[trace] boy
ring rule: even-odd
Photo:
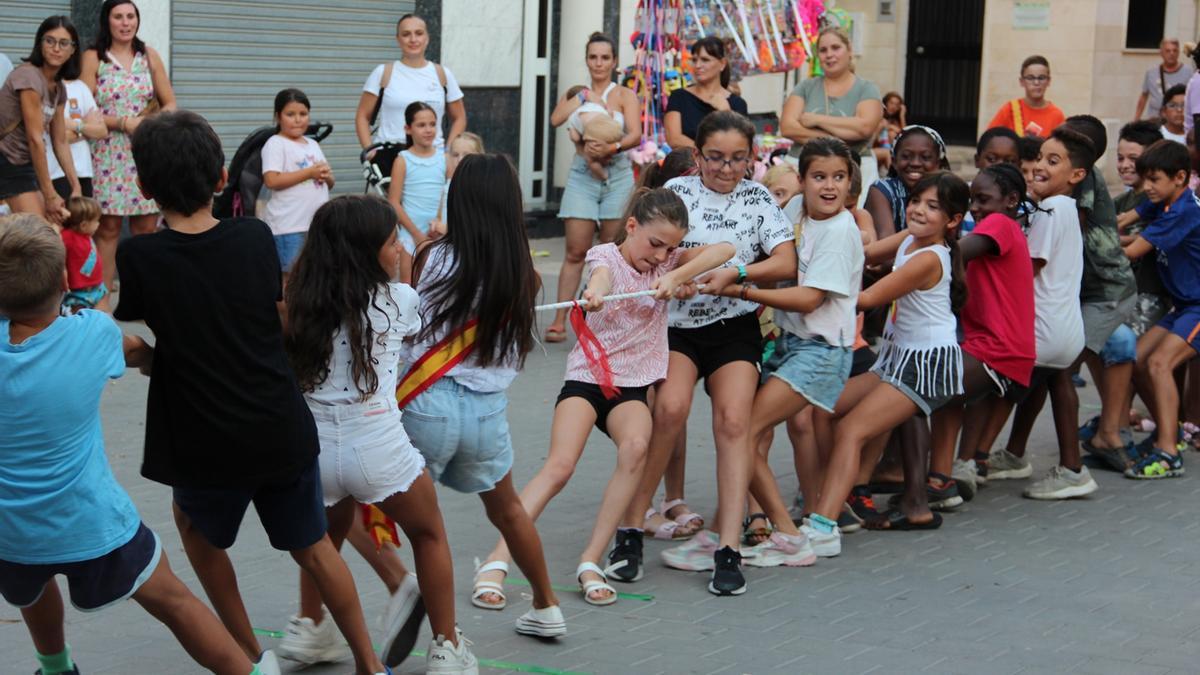
[[[1038,136],[1025,136],[1021,138],[1019,146],[1019,166],[1027,186],[1030,190],[1030,195],[1032,198],[1032,188],[1034,184],[1034,170],[1036,167],[1044,139]]]
[[[1136,168],[1136,163],[1147,147],[1163,138],[1158,125],[1150,120],[1130,122],[1121,128],[1117,149],[1117,172],[1127,190],[1113,200],[1117,213],[1122,214],[1132,210],[1145,200],[1143,181]],[[1140,337],[1156,324],[1170,309],[1171,301],[1159,274],[1156,260],[1147,258],[1131,261],[1138,289],[1138,299],[1130,325],[1136,336]],[[1123,246],[1130,244],[1145,226],[1139,219],[1122,229],[1121,242]]]
[[[19,609],[37,650],[38,674],[78,673],[65,640],[63,603],[55,575],[66,576],[73,604],[82,611],[96,611],[131,597],[167,626],[197,663],[208,670],[231,674],[262,673],[239,648],[214,615],[173,575],[157,535],[142,523],[132,502],[114,478],[105,456],[99,409],[101,395],[109,379],[121,377],[126,366],[149,368],[153,352],[140,338],[123,338],[117,325],[103,312],[88,310],[62,317],[58,311],[67,288],[66,250],[57,232],[39,216],[23,214],[0,219],[0,440],[0,596]]]
[[[1003,104],[987,127],[1007,127],[1015,131],[1019,136],[1032,135],[1045,137],[1064,121],[1064,112],[1044,97],[1050,83],[1050,67],[1047,59],[1039,55],[1029,56],[1022,64],[1019,81],[1025,93],[1024,98],[1014,99]]]
[[[1187,138],[1184,123],[1184,113],[1186,86],[1179,83],[1166,91],[1163,98],[1164,102],[1161,113],[1163,123],[1160,130],[1165,139],[1187,145]]]
[[[257,219],[216,220],[211,213],[212,197],[226,182],[220,141],[204,118],[181,110],[146,118],[131,141],[141,192],[158,203],[168,229],[126,241],[118,248],[116,262],[123,283],[115,317],[127,321],[144,320],[156,337],[156,357],[148,396],[143,476],[173,487],[173,510],[186,553],[219,616],[247,656],[273,663],[275,654],[261,651],[242,601],[226,549],[233,545],[246,508],[253,502],[273,547],[290,552],[299,565],[312,575],[354,655],[358,674],[386,671],[374,654],[350,571],[329,540],[316,458],[319,447],[314,423],[286,359],[276,302],[282,299],[278,257],[268,226]]]
[[[1158,424],[1155,447],[1125,472],[1129,478],[1154,479],[1183,475],[1182,459],[1176,447],[1179,398],[1174,375],[1176,369],[1196,356],[1200,343],[1200,205],[1188,187],[1190,160],[1188,149],[1175,141],[1161,140],[1148,147],[1138,160],[1136,166],[1148,199],[1131,212],[1121,216],[1123,225],[1138,217],[1148,224],[1124,250],[1129,259],[1138,259],[1157,249],[1157,262],[1161,278],[1174,303],[1174,309],[1138,340],[1138,387]]]

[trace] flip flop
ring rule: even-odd
[[[552,326],[546,329],[544,336],[544,338],[547,343],[563,343],[567,338],[567,332],[565,328],[556,328]]]
[[[877,519],[869,520],[863,525],[868,529],[879,531],[916,531],[937,529],[942,525],[943,519],[939,513],[933,512],[933,519],[927,523],[913,523],[899,509],[889,509]]]

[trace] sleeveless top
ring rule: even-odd
[[[137,184],[137,173],[132,156],[129,135],[113,129],[106,138],[92,142],[94,173],[93,181],[95,197],[105,215],[144,215],[158,212],[157,204],[143,196]],[[148,55],[139,52],[135,54],[128,71],[109,53],[109,61],[101,61],[98,66],[95,97],[96,103],[105,116],[133,117],[142,113],[155,98]]]
[[[885,177],[875,182],[873,186],[881,192],[887,200],[892,210],[893,222],[896,232],[906,230],[906,209],[909,196],[907,186],[897,177]]]
[[[916,289],[895,300],[889,309],[878,359],[871,371],[897,378],[911,365],[915,365],[918,375],[915,390],[923,396],[932,397],[962,394],[962,358],[957,336],[957,320],[952,311],[950,292],[952,266],[949,249],[946,245],[934,245],[907,252],[915,239],[910,234],[904,240],[896,254],[893,270],[897,270],[918,255],[936,255],[941,263],[942,275],[935,286],[927,290]]]
[[[429,157],[420,157],[407,150],[401,152],[405,160],[405,173],[402,202],[402,206],[414,225],[424,233],[429,232],[430,222],[437,216],[446,182],[445,154],[439,150]]]

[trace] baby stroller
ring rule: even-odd
[[[228,182],[224,190],[214,198],[213,207],[214,216],[218,218],[228,218],[238,216],[255,216],[260,193],[263,187],[261,150],[269,138],[278,132],[276,126],[260,127],[245,138],[236,151],[230,163],[228,171]],[[332,124],[317,121],[310,124],[305,135],[319,142],[329,136],[333,129]]]
[[[364,149],[360,154],[360,158],[366,183],[364,193],[373,193],[386,199],[391,177],[392,166],[398,154],[408,146],[402,144],[386,142],[376,142]],[[368,159],[368,154],[374,152],[373,156]]]

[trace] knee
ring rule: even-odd
[[[503,532],[508,530],[515,524],[529,517],[519,500],[513,499],[497,504],[489,504],[486,510],[490,522]]]
[[[690,407],[690,401],[680,398],[661,395],[656,399],[653,414],[653,422],[656,427],[677,428],[682,428],[687,419]]]
[[[588,249],[570,246],[565,249],[564,262],[566,264],[578,265],[583,263]]]
[[[568,483],[573,475],[575,468],[574,464],[569,462],[551,461],[544,466],[543,473],[552,490],[556,493],[562,490]]]
[[[115,241],[119,237],[121,225],[121,221],[119,219],[115,221],[107,218],[101,218],[99,228],[94,232],[94,237],[103,241]]]
[[[1146,362],[1146,368],[1150,376],[1156,379],[1163,377],[1173,377],[1173,370],[1171,360],[1160,352],[1155,352],[1150,355]]]
[[[742,437],[750,433],[750,424],[749,417],[744,410],[735,410],[731,408],[723,408],[714,412],[714,424],[716,428],[716,435],[729,439],[734,439]]]
[[[639,436],[635,438],[627,439],[619,444],[618,449],[618,465],[623,467],[632,472],[639,472],[644,466],[648,450],[649,443],[647,438]]]

